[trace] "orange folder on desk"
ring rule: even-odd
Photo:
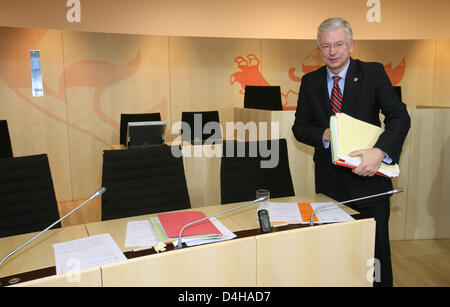
[[[206,217],[204,213],[197,211],[184,211],[182,212],[178,212],[162,213],[157,215],[158,218],[167,235],[167,237],[172,238],[177,238],[182,227],[189,223],[199,220]],[[222,234],[213,224],[209,219],[200,222],[192,225],[186,228],[183,232],[182,237],[193,236],[200,236],[204,235],[211,236],[222,236]]]
[[[312,215],[314,211],[310,203],[298,203],[298,205],[303,222],[307,222],[310,221],[311,215]],[[318,219],[316,215],[314,215],[313,220],[314,222],[318,222]]]

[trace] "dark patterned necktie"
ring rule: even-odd
[[[341,113],[342,109],[342,102],[343,98],[341,90],[339,87],[338,83],[342,78],[339,76],[332,76],[333,80],[334,80],[333,84],[333,88],[331,94],[330,101],[331,99],[331,107],[334,113]]]

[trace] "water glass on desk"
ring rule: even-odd
[[[266,189],[259,189],[257,190],[256,191],[256,199],[267,196],[267,199],[261,202],[259,202],[259,208],[265,208],[268,203],[270,199],[270,190]]]

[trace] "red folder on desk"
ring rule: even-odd
[[[159,219],[161,224],[169,238],[177,238],[182,227],[189,223],[199,220],[206,217],[203,212],[193,211],[185,211],[181,212],[177,212],[163,213],[157,215]],[[182,237],[203,235],[222,236],[222,234],[213,224],[209,219],[200,222],[186,228],[183,232]]]

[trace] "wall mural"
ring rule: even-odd
[[[237,65],[238,71],[234,73],[230,76],[230,80],[231,86],[238,82],[241,88],[239,92],[243,95],[245,94],[245,86],[271,86],[271,85],[260,71],[260,59],[254,54],[248,54],[245,59],[242,55],[237,57],[233,60]],[[286,72],[290,80],[300,83],[303,75],[313,71],[323,66],[318,49],[316,48],[300,62],[302,63],[301,75],[296,73],[296,67],[292,67]],[[384,67],[386,72],[390,79],[393,86],[397,86],[403,77],[406,69],[406,62],[404,57],[399,64],[394,68],[392,68],[392,63],[385,64]],[[282,98],[283,110],[296,110],[297,105],[288,105],[288,99],[289,95],[293,95],[298,96],[299,85],[296,89],[289,89],[285,92],[281,91]]]
[[[138,49],[135,59],[129,63],[121,64],[114,64],[102,61],[90,60],[79,61],[71,64],[65,68],[59,79],[59,93],[54,93],[51,89],[47,89],[47,94],[65,102],[64,94],[65,88],[74,87],[90,87],[95,89],[92,105],[93,109],[100,119],[118,132],[120,128],[120,123],[112,118],[103,111],[101,105],[101,100],[102,96],[106,90],[119,82],[124,80],[135,74],[141,66],[141,53]],[[164,97],[160,104],[143,112],[155,112],[160,109],[162,118],[165,119],[167,116],[167,102]]]
[[[94,88],[94,95],[90,104],[93,110],[100,120],[116,131],[119,131],[119,122],[104,112],[101,105],[102,97],[106,90],[136,73],[141,66],[141,52],[139,48],[133,60],[127,63],[119,64],[114,64],[102,61],[88,59],[75,62],[65,67],[59,78],[57,90],[50,88],[44,79],[44,95],[52,97],[63,103],[68,103],[66,96],[66,89],[72,87]],[[39,44],[48,30],[11,28],[0,27],[0,35],[3,41],[0,50],[0,77],[10,89],[27,103],[47,116],[68,126],[108,146],[112,144],[94,132],[87,130],[45,108],[23,93],[23,88],[30,88],[30,82],[29,49],[39,49]],[[237,56],[234,60],[238,70],[229,77],[231,86],[240,84],[239,94],[244,94],[246,85],[269,86],[273,84],[262,74],[260,67],[261,60],[255,54],[251,53],[246,56]],[[317,47],[301,61],[301,72],[298,74],[296,67],[291,67],[285,72],[290,81],[301,83],[302,75],[323,66]],[[404,58],[394,69],[392,63],[384,64],[385,69],[393,85],[397,85],[403,78],[406,67],[406,62]],[[297,105],[288,105],[288,96],[291,101],[296,101],[299,86],[292,89],[282,89],[283,110],[295,110]],[[160,103],[143,112],[160,112],[164,121],[168,115],[168,104],[164,96]]]
[[[40,41],[49,30],[12,28],[0,27],[0,35],[3,41],[3,48],[0,48],[0,77],[12,91],[33,107],[47,116],[99,141],[107,146],[111,146],[110,142],[70,121],[55,114],[50,110],[46,109],[22,93],[21,89],[30,87],[30,68],[29,49],[39,49]],[[92,105],[94,111],[102,121],[118,132],[121,124],[112,118],[103,111],[100,103],[103,93],[112,86],[136,73],[141,65],[141,57],[140,50],[138,50],[135,59],[129,63],[117,65],[102,61],[88,60],[79,61],[69,65],[64,69],[59,78],[58,92],[48,87],[47,83],[43,79],[44,95],[52,97],[63,103],[67,103],[65,90],[70,87],[88,87],[95,89]],[[143,112],[160,112],[162,119],[167,118],[168,112],[167,100],[164,96],[159,104]]]

